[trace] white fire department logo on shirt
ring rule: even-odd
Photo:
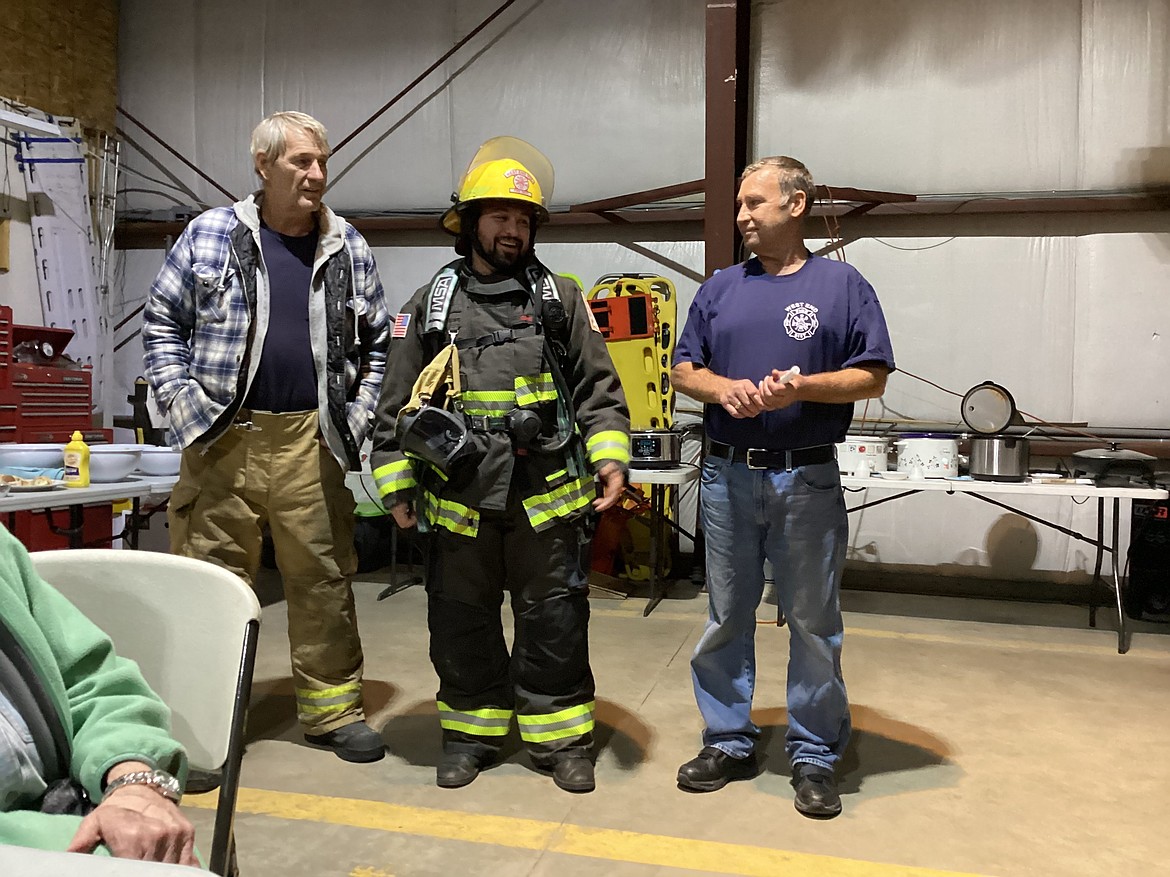
[[[817,316],[818,309],[809,303],[797,302],[786,307],[786,314],[784,325],[787,334],[795,340],[806,340],[812,337],[820,326]]]

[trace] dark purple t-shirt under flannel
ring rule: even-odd
[[[309,317],[309,298],[313,265],[319,237],[317,230],[300,237],[283,235],[262,224],[260,231],[261,249],[268,279],[270,304],[268,325],[257,371],[244,404],[248,408],[279,413],[316,410],[318,406],[317,380],[310,340]]]
[[[774,369],[784,371],[796,364],[805,376],[866,364],[879,364],[894,370],[892,346],[880,304],[872,287],[853,266],[839,261],[812,255],[796,273],[778,276],[767,274],[756,258],[718,272],[698,289],[674,353],[674,364],[689,362],[704,366],[716,374],[733,379],[748,379],[757,383]],[[836,443],[844,439],[853,416],[854,404],[799,402],[781,410],[764,412],[754,418],[734,419],[720,405],[705,405],[704,422],[708,438],[741,448],[792,449]]]

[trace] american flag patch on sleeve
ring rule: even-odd
[[[400,313],[396,315],[392,331],[392,338],[403,338],[407,337],[411,314],[407,313]]]

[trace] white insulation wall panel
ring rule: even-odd
[[[1170,92],[1166,61],[1170,0],[989,0],[979,4],[921,0],[756,1],[753,5],[753,154],[788,153],[805,159],[822,183],[918,193],[987,192],[1126,188],[1170,183]],[[705,4],[696,0],[527,0],[506,11],[334,158],[334,204],[344,210],[408,210],[441,207],[476,145],[501,132],[526,137],[550,155],[558,169],[555,202],[562,205],[700,178],[703,173]],[[497,8],[496,0],[337,0],[328,17],[306,0],[249,3],[209,0],[196,4],[124,0],[120,46],[120,104],[236,195],[254,185],[245,143],[256,120],[275,109],[300,108],[321,118],[337,143]],[[127,122],[123,127],[156,161],[209,204],[224,198]],[[166,198],[131,192],[127,206],[166,207]],[[127,149],[128,166],[157,175],[153,162]]]
[[[565,204],[692,180],[703,176],[704,4],[688,0],[528,0],[510,8],[331,159],[330,203],[346,211],[442,208],[479,143],[503,133],[526,138],[551,157],[558,175],[554,203]],[[300,0],[242,4],[226,0],[206,0],[197,4],[127,0],[122,5],[120,104],[234,195],[246,194],[254,185],[247,145],[251,129],[266,113],[295,108],[320,118],[336,145],[498,7],[496,0],[389,0],[340,0],[329,7],[338,14],[323,17],[320,4]],[[122,128],[207,205],[226,203],[225,197],[126,122]],[[157,210],[174,205],[171,198],[131,191],[124,206]],[[157,176],[160,168],[132,147],[126,151],[127,166]]]
[[[1092,236],[1080,239],[1077,269],[1074,354],[1070,367],[1075,395],[1071,416],[1075,420],[1166,429],[1170,424],[1170,391],[1167,387],[1170,370],[1170,286],[1165,279],[1170,258],[1170,220],[1167,216],[1167,234]]]
[[[830,0],[813,4],[789,0],[758,0],[753,6],[755,153],[793,155],[807,162],[819,182],[905,192],[966,192],[1077,188],[1081,0],[990,0],[978,3],[943,3],[921,0],[869,2]]]
[[[476,62],[472,74],[454,80],[452,109],[453,175],[461,174],[476,146],[493,135],[510,132],[529,140],[549,155],[558,174],[554,204],[571,204],[699,179],[704,176],[704,3],[687,0],[545,0]],[[499,4],[495,0],[459,1],[456,32],[465,33]]]
[[[1170,0],[1086,0],[1085,7],[1081,97],[1083,188],[1163,186],[1170,182]]]
[[[247,147],[251,131],[264,115],[280,110],[301,110],[323,121],[335,145],[450,47],[453,3],[357,2],[346,0],[335,5],[345,15],[323,18],[320,5],[301,2],[240,4],[229,0],[206,0],[197,4],[134,2],[123,4],[120,73],[121,105],[232,194],[242,197],[257,186]],[[444,92],[417,106],[442,80],[439,71],[342,150],[331,164],[332,202],[352,210],[381,208],[391,204],[401,209],[440,205],[449,192],[449,110]],[[226,203],[226,197],[163,151],[133,124],[125,121],[122,129],[210,205]],[[157,208],[166,204],[143,193],[132,193],[125,205]],[[128,150],[126,161],[131,168],[159,174],[136,150]]]
[[[936,0],[827,0],[815,4],[788,0],[757,0],[753,5],[754,154],[790,154],[807,161],[819,182],[914,193],[950,193],[1125,188],[1170,182],[1170,132],[1168,128],[1167,35],[1170,31],[1170,1],[1157,0],[989,0],[979,3],[941,3]]]
[[[898,367],[960,394],[987,379],[1008,387],[1020,409],[1042,420],[1157,429],[1167,427],[1170,404],[1164,379],[1170,328],[1170,292],[1157,278],[1170,260],[1166,234],[1132,234],[1071,237],[860,240],[847,246],[848,259],[873,283],[887,317]],[[960,423],[960,399],[898,372],[891,377],[884,399],[870,404],[871,416]]]
[[[873,285],[885,311],[898,367],[961,394],[974,385],[990,379],[1009,388],[1019,407],[1047,420],[1066,420],[1071,416],[1077,238],[1019,238],[977,237],[948,239],[899,238],[895,241],[861,240],[848,245],[847,257]],[[892,418],[960,423],[960,399],[898,372],[891,377],[884,398],[869,405],[871,414]]]

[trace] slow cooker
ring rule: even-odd
[[[868,436],[850,435],[844,441],[836,444],[839,470],[843,474],[853,474],[864,461],[871,472],[884,472],[888,470],[888,461],[889,443],[887,439]]]
[[[633,430],[630,434],[630,449],[631,455],[630,464],[631,468],[669,468],[681,465],[681,434],[670,429],[652,429],[650,430]]]
[[[926,478],[956,477],[958,473],[958,441],[956,437],[932,434],[903,434],[899,440],[894,443],[898,450],[897,459],[897,471],[912,474],[916,471]]]

